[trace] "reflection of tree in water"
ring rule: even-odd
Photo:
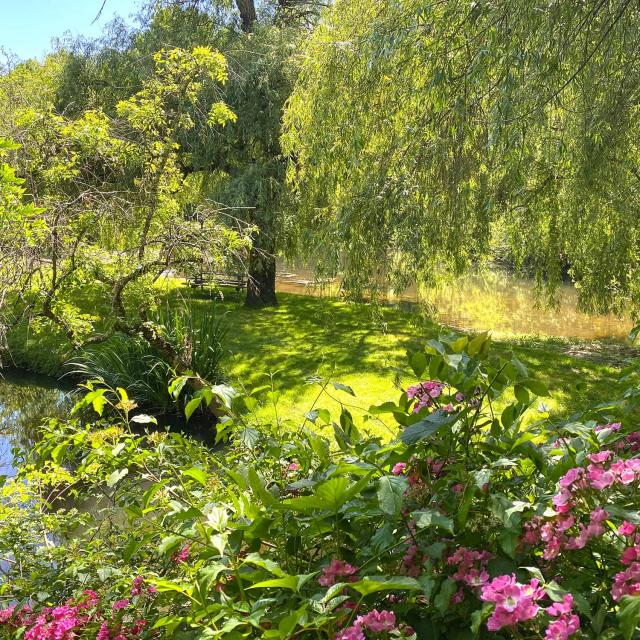
[[[46,417],[59,415],[64,404],[64,392],[49,379],[36,376],[31,376],[20,374],[10,374],[0,379],[0,438],[5,437],[12,446],[29,447],[34,440],[38,427]]]

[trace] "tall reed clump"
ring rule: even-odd
[[[143,338],[117,335],[106,342],[83,350],[73,359],[67,363],[68,374],[85,379],[99,379],[112,388],[121,387],[127,390],[145,410],[162,413],[172,413],[180,410],[168,392],[167,387],[175,372],[158,351]],[[156,319],[167,340],[185,353],[192,371],[212,384],[223,382],[222,363],[225,354],[224,341],[227,330],[221,318],[208,315],[194,318],[189,309],[183,307],[159,313]]]

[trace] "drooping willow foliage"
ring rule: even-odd
[[[289,174],[301,207],[301,228],[314,230],[302,243],[314,238],[325,267],[346,269],[345,285],[357,291],[371,285],[371,275],[386,274],[398,285],[416,277],[424,282],[443,270],[458,273],[488,257],[492,235],[506,236],[515,266],[535,272],[542,292],[552,298],[565,267],[579,287],[581,304],[588,310],[637,310],[640,306],[638,237],[640,233],[638,146],[640,85],[640,7],[629,0],[498,0],[461,3],[457,0],[337,0],[309,41],[303,54],[300,77],[285,114],[284,145],[292,160]]]

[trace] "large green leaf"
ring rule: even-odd
[[[412,513],[412,518],[414,519],[416,526],[420,529],[431,528],[433,527],[443,529],[453,534],[454,530],[453,520],[449,517],[442,514],[434,510],[420,510]]]
[[[618,616],[620,621],[620,628],[622,632],[624,640],[631,640],[640,622],[640,596],[624,596],[620,601],[620,607],[618,612]]]
[[[405,477],[387,476],[379,478],[377,491],[378,503],[381,510],[385,515],[392,517],[397,517],[402,506],[403,500],[403,496],[407,488],[408,483]]]
[[[298,511],[325,510],[336,512],[363,489],[369,482],[369,474],[354,484],[345,476],[333,477],[324,483],[317,485],[315,495],[311,496],[303,496],[286,500],[279,504],[282,507]]]
[[[408,445],[414,444],[432,435],[443,427],[453,425],[456,421],[458,417],[454,414],[449,414],[441,410],[437,410],[436,412],[412,424],[406,428],[400,437],[403,442]]]
[[[393,576],[385,579],[384,577],[373,576],[371,577],[365,577],[361,580],[350,584],[349,586],[364,596],[381,591],[396,590],[413,590],[418,591],[422,590],[422,585],[416,580],[412,578],[404,576]]]

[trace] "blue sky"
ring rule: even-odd
[[[17,54],[20,58],[41,57],[50,49],[52,38],[61,36],[67,31],[74,35],[98,36],[103,28],[117,13],[126,19],[138,8],[139,0],[106,0],[106,4],[99,21],[92,23],[99,11],[103,0],[0,0],[0,47]]]

